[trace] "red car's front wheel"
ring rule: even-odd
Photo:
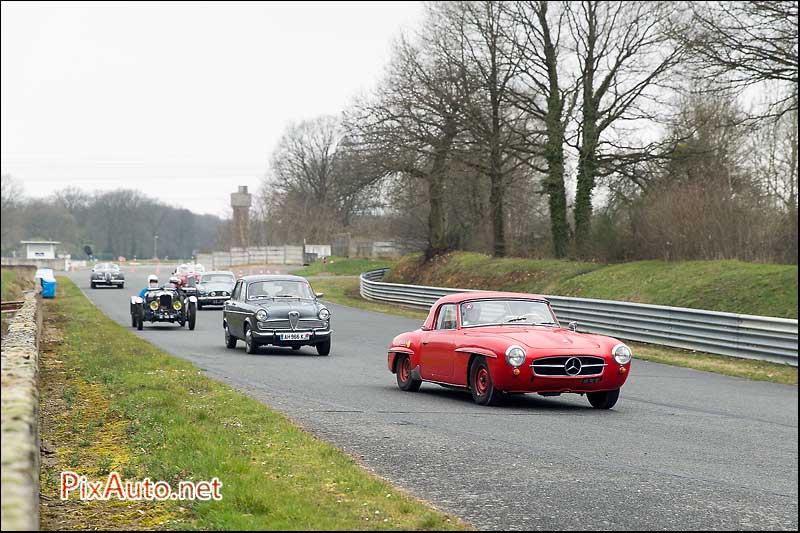
[[[470,368],[469,384],[473,399],[478,405],[494,405],[500,400],[501,392],[495,389],[492,381],[490,372],[484,357],[479,357],[474,360]]]
[[[396,373],[398,386],[402,391],[414,392],[418,391],[421,385],[422,381],[413,377],[411,370],[411,364],[410,355],[403,354],[398,357],[396,364]]]
[[[620,392],[620,388],[615,390],[601,392],[587,393],[587,397],[593,408],[600,409],[611,409],[617,402]]]

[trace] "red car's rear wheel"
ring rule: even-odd
[[[473,399],[478,405],[493,405],[499,402],[502,393],[495,388],[492,381],[490,372],[484,357],[478,357],[473,362],[470,368],[470,376],[469,384]]]
[[[411,370],[411,363],[410,356],[405,354],[400,354],[396,362],[396,367],[397,383],[399,388],[404,391],[415,392],[420,388],[422,381],[413,377]]]

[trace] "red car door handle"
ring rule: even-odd
[[[422,341],[423,346],[424,345],[428,344],[428,341]]]

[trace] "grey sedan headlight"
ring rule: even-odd
[[[328,309],[324,308],[322,308],[319,312],[318,317],[322,320],[328,320],[330,316],[330,313]]]
[[[513,345],[507,349],[505,354],[506,360],[511,366],[516,368],[524,364],[526,358],[526,354],[524,349],[519,346]]]
[[[263,321],[267,320],[268,316],[267,310],[261,309],[256,312],[256,319],[259,321]]]
[[[204,294],[206,293],[206,289],[202,287],[198,287],[198,293],[200,294]]]
[[[630,348],[623,344],[617,344],[612,350],[612,354],[616,362],[621,365],[627,364],[631,361],[632,355]]]

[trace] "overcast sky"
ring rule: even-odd
[[[162,196],[195,212],[225,215],[230,193],[240,184],[255,190],[267,167],[270,152],[289,122],[341,112],[352,99],[374,85],[388,60],[391,44],[402,29],[413,28],[421,20],[422,6],[418,2],[222,3],[26,3],[2,2],[2,174],[11,174],[30,196],[42,196],[69,185],[88,190],[127,187]]]

